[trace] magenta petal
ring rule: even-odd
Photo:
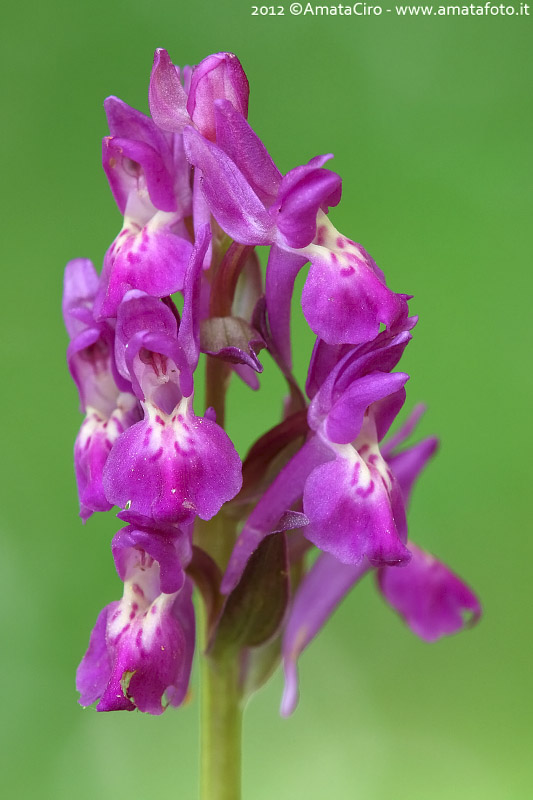
[[[172,615],[177,621],[183,634],[184,644],[178,672],[174,677],[172,684],[166,688],[166,696],[170,705],[176,707],[182,704],[187,696],[195,648],[195,613],[192,598],[193,586],[191,580],[187,579],[172,608]]]
[[[208,248],[211,242],[211,235],[210,226],[206,224],[198,230],[195,244],[191,255],[184,282],[184,301],[182,317],[178,335],[178,342],[186,357],[190,368],[193,372],[197,366],[200,350],[200,293],[203,262]]]
[[[124,393],[119,395],[116,401],[117,406],[108,418],[101,417],[96,411],[91,410],[83,422],[76,440],[74,450],[74,459],[76,478],[80,503],[80,515],[84,521],[94,512],[109,510],[113,506],[106,498],[102,483],[103,471],[113,444],[122,433],[139,419],[138,405],[133,395]]]
[[[380,323],[389,324],[397,314],[400,301],[398,296],[386,287],[364,258],[354,256],[347,261],[342,260],[334,253],[321,248],[314,248],[310,255],[311,265],[302,295],[302,307],[306,318],[313,331],[322,339],[328,343],[359,343],[371,340],[378,335]]]
[[[175,596],[163,595],[147,608],[148,613],[128,612],[130,604],[122,601],[108,621],[107,630],[108,647],[113,656],[113,663],[108,682],[97,707],[97,711],[130,710],[135,707],[144,712],[157,715],[163,712],[162,698],[168,687],[172,685],[178,676],[185,651],[185,637],[180,625],[171,612]]]
[[[92,308],[99,282],[99,277],[90,259],[77,258],[68,262],[65,269],[62,307],[65,324],[69,336],[73,338],[88,326],[93,326]]]
[[[216,129],[216,140],[219,147],[238,165],[239,169],[255,193],[267,207],[275,202],[281,181],[281,174],[275,165],[264,145],[242,114],[236,111],[230,101],[220,100],[215,103]]]
[[[260,390],[260,383],[257,374],[251,367],[246,364],[240,363],[231,364],[232,369],[247,386],[254,391]]]
[[[189,162],[202,173],[202,189],[212,214],[226,233],[239,243],[253,245],[269,244],[274,240],[275,228],[273,219],[234,162],[218,147],[201,136],[190,126],[184,132],[185,151]]]
[[[115,601],[106,606],[99,615],[90,637],[89,646],[77,670],[76,677],[76,687],[80,695],[79,703],[83,706],[89,706],[102,696],[105,690],[111,670],[111,660],[106,641],[106,632],[108,619],[115,611],[119,603]]]
[[[330,553],[345,564],[357,564],[366,556],[372,564],[397,564],[408,560],[410,555],[402,540],[405,535],[405,522],[402,509],[398,505],[398,493],[390,491],[394,484],[392,476],[386,476],[391,485],[387,486],[381,473],[373,464],[367,465],[357,457],[349,458],[340,457],[316,468],[306,481],[303,506],[310,523],[304,531],[305,537],[322,550]]]
[[[184,239],[172,233],[166,225],[161,226],[155,218],[141,229],[134,224],[124,228],[106,254],[100,286],[95,303],[95,317],[100,318],[116,317],[118,307],[127,291],[137,289],[159,298],[172,294],[182,288],[186,269],[192,250],[192,245]]]
[[[478,599],[469,587],[445,565],[426,552],[410,544],[412,559],[408,565],[400,568],[386,567],[378,571],[379,588],[387,601],[404,619],[414,633],[426,641],[431,642],[460,630],[468,623],[466,615],[470,617],[470,624],[477,622],[481,614],[481,606]]]
[[[298,684],[297,661],[302,652],[314,638],[348,592],[366,573],[371,568],[367,561],[362,561],[356,565],[340,563],[336,558],[326,553],[317,559],[299,586],[290,610],[284,633],[282,647],[285,675],[285,687],[281,707],[281,714],[286,717],[293,712],[298,702]]]
[[[116,442],[107,461],[103,481],[106,495],[110,502],[163,522],[182,523],[197,515],[206,520],[214,516],[225,502],[233,498],[242,487],[241,460],[227,435],[215,422],[197,417],[180,406],[171,416],[150,405],[148,415],[146,419],[126,431]]]
[[[290,368],[292,361],[291,357],[290,332],[291,303],[295,278],[307,259],[298,254],[290,253],[283,250],[276,245],[272,245],[270,250],[266,273],[265,289],[269,323],[273,340],[286,365]]]
[[[94,512],[111,510],[112,506],[106,499],[102,484],[102,476],[104,467],[112,445],[107,433],[107,421],[99,417],[96,413],[92,412],[84,421],[75,442],[74,453],[74,460],[80,507],[80,515],[85,522]]]
[[[387,439],[387,441],[382,444],[381,451],[384,456],[388,456],[396,448],[404,442],[414,431],[421,417],[425,411],[425,404],[418,404],[410,414],[408,418],[398,431]]]
[[[95,408],[102,416],[108,416],[115,406],[119,390],[114,378],[112,357],[113,341],[113,331],[105,322],[81,331],[69,344],[67,350],[67,361],[70,373],[79,391],[81,409],[85,411],[90,407]]]
[[[185,126],[190,124],[190,118],[186,109],[187,95],[181,83],[177,69],[172,63],[167,51],[159,47],[155,52],[149,87],[149,100],[150,112],[156,125],[163,130],[173,132],[182,132]]]

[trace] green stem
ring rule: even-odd
[[[238,683],[238,660],[231,656],[218,660],[204,655],[202,659],[201,674],[201,772],[200,795],[201,800],[241,800],[241,742],[242,714],[241,701]]]
[[[225,422],[225,398],[231,374],[227,363],[214,357],[207,356],[206,373],[206,398],[205,403],[206,407],[214,407],[216,414],[216,420],[218,425],[224,428]]]
[[[201,621],[202,641],[200,701],[201,705],[200,732],[200,800],[241,800],[241,751],[242,705],[239,683],[239,667],[238,654],[232,653],[216,658],[205,654],[208,645],[209,629],[212,622],[203,601],[201,601],[202,615]],[[235,540],[235,523],[220,512],[215,518],[207,523],[198,520],[195,533],[195,540],[218,565],[220,570],[224,570]],[[231,373],[226,363],[208,356],[206,363],[206,406],[212,406],[216,412],[218,425],[225,427],[225,399]],[[215,589],[215,607],[217,598],[221,605],[222,599]]]

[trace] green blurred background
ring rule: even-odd
[[[349,798],[410,800],[531,798],[531,502],[529,420],[531,405],[530,315],[531,135],[531,17],[399,18],[393,13],[377,17],[256,17],[243,0],[196,3],[117,1],[36,3],[6,6],[2,18],[3,144],[2,463],[0,515],[2,546],[2,785],[5,797],[104,800],[197,796],[198,689],[195,681],[189,706],[155,719],[136,713],[103,715],[78,707],[73,677],[99,608],[121,594],[108,546],[117,525],[112,514],[79,522],[71,450],[81,418],[64,362],[66,339],[60,313],[63,266],[71,257],[89,256],[97,265],[122,224],[100,167],[100,139],[107,131],[101,102],[110,93],[145,111],[153,48],[164,45],[177,63],[196,63],[212,51],[231,50],[239,55],[251,83],[250,120],[283,171],[330,150],[344,182],[343,201],[331,214],[336,227],[371,251],[394,289],[415,294],[411,309],[421,317],[402,368],[411,373],[406,411],[421,400],[429,406],[420,434],[439,433],[443,447],[416,489],[411,512],[411,537],[446,561],[481,594],[485,615],[478,628],[429,646],[417,640],[382,602],[370,580],[354,591],[301,661],[302,703],[290,721],[277,717],[282,683],[279,674],[251,703],[245,715],[244,782],[246,800]],[[278,414],[282,385],[268,362],[258,396],[233,388],[229,425],[241,452]],[[295,307],[298,375],[304,377],[311,343]]]

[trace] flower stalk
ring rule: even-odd
[[[201,705],[200,758],[200,800],[241,800],[241,757],[242,711],[239,684],[239,671],[237,659],[231,656],[216,658],[210,656],[202,658],[201,673],[200,701]]]

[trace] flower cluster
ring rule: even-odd
[[[112,553],[125,593],[101,611],[76,677],[82,706],[98,701],[97,710],[137,709],[154,714],[182,703],[187,694],[195,643],[194,584],[207,608],[206,658],[230,654],[239,661],[242,697],[257,689],[282,659],[287,677],[281,713],[290,713],[297,703],[297,659],[346,593],[366,572],[376,572],[378,590],[417,635],[429,641],[457,631],[481,613],[478,600],[469,588],[436,559],[407,541],[406,508],[414,481],[437,447],[435,438],[404,448],[422,410],[418,406],[400,432],[383,441],[405,400],[406,374],[395,370],[417,321],[408,311],[409,297],[390,290],[380,269],[362,246],[336,231],[328,213],[341,199],[341,177],[325,166],[331,155],[316,157],[282,175],[247,120],[249,86],[239,60],[229,52],[211,55],[194,68],[174,66],[165,50],[157,50],[149,86],[150,118],[113,96],[104,102],[110,134],[103,139],[103,166],[124,224],[105,255],[100,276],[87,259],[71,260],[65,272],[63,312],[70,339],[67,358],[85,416],[73,450],[82,520],[118,505],[123,526],[113,538]],[[287,381],[287,392],[279,424],[257,439],[243,463],[223,427],[225,390],[232,375],[257,391],[261,349],[268,352]],[[296,274],[309,262],[302,298],[303,313],[316,338],[304,394],[292,374],[290,311]],[[199,417],[193,408],[194,388],[201,353],[205,354],[207,407]],[[270,247],[265,278],[254,248]]]

